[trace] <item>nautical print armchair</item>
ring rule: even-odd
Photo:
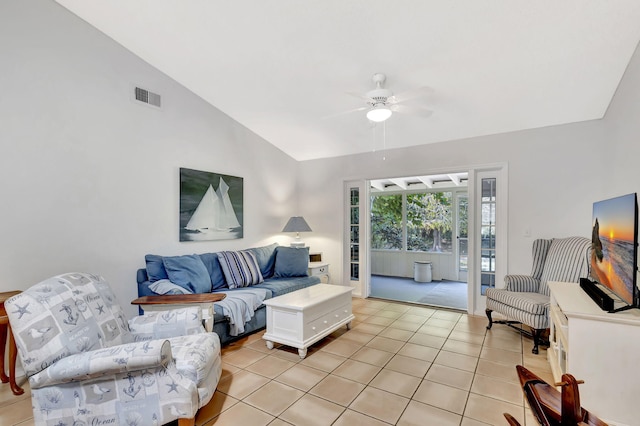
[[[153,313],[127,320],[107,282],[102,277],[83,273],[69,273],[50,278],[7,300],[5,304],[23,366],[30,383],[35,425],[162,425],[179,418],[179,425],[193,425],[196,411],[210,401],[221,375],[220,342],[216,333],[205,333],[198,307]]]
[[[517,330],[533,337],[534,343],[532,353],[537,354],[542,334],[549,326],[550,291],[547,283],[551,281],[573,282],[578,283],[580,278],[587,278],[591,244],[591,240],[583,237],[570,237],[559,239],[536,239],[533,244],[533,266],[531,275],[505,275],[505,289],[489,288],[486,293],[486,312],[489,322],[487,329],[491,329],[494,322],[510,325],[514,323],[528,325],[531,329],[531,334],[522,328]],[[505,316],[508,320],[493,321],[492,316],[493,310]]]

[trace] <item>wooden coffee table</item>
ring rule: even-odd
[[[305,358],[308,347],[344,325],[350,330],[351,321],[355,318],[352,313],[352,287],[328,284],[318,284],[310,287],[263,301],[267,308],[267,330],[263,336],[269,349],[273,348],[275,342],[298,348],[300,358]]]

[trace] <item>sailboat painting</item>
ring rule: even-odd
[[[183,168],[180,168],[180,241],[206,241],[215,240],[238,239],[243,237],[243,178]]]

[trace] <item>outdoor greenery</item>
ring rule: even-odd
[[[427,193],[411,194],[407,195],[407,249],[411,251],[446,252],[452,252],[452,192],[429,192]]]
[[[452,203],[452,192],[426,192],[425,193],[407,194],[404,200],[402,195],[373,195],[371,208],[372,244],[372,249],[403,250],[403,202],[405,203],[406,215],[406,226],[407,250],[412,251],[441,252],[452,252],[452,232],[453,226]]]
[[[382,195],[380,196],[372,196],[371,214],[372,238],[372,249],[402,250],[402,195]]]

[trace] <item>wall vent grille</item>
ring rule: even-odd
[[[139,87],[135,87],[135,99],[140,102],[159,108],[161,107],[161,96],[148,90]]]

